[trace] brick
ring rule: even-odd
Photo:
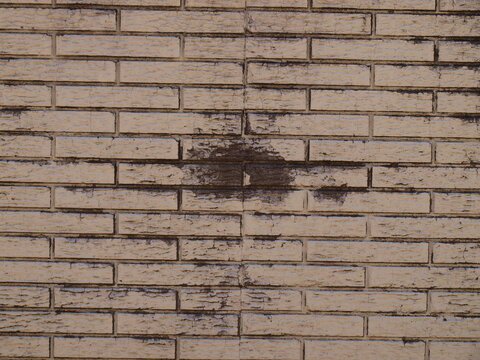
[[[245,56],[248,58],[281,59],[307,59],[307,40],[299,38],[288,38],[284,39],[263,37],[247,37],[246,40]]]
[[[2,236],[0,239],[0,251],[1,257],[8,258],[21,257],[44,258],[48,258],[50,255],[50,242],[48,238],[42,237],[35,238],[33,237],[8,237]]]
[[[118,313],[118,332],[121,334],[151,334],[192,335],[198,336],[205,335],[217,335],[236,335],[238,330],[238,318],[236,315],[186,314],[179,313],[175,314],[165,314],[159,313],[147,314],[125,313]]]
[[[47,56],[51,54],[52,41],[50,36],[43,34],[3,33],[0,42],[0,54],[5,55],[47,55]],[[50,3],[50,0],[46,1]]]
[[[480,195],[471,193],[435,193],[434,210],[437,213],[459,213],[480,214]]]
[[[0,336],[0,356],[39,357],[49,357],[49,337],[27,336]]]
[[[408,35],[415,36],[440,36],[444,37],[467,36],[478,36],[480,32],[478,25],[480,18],[473,16],[447,15],[428,15],[424,14],[420,15],[400,14],[378,14],[376,17],[376,33],[379,35],[389,35],[404,36]]]
[[[460,360],[474,360],[477,355],[480,348],[480,342],[432,342],[430,344],[430,355],[433,359],[440,360],[445,360],[454,358],[458,358]]]
[[[247,239],[243,241],[242,254],[242,259],[253,261],[301,261],[302,257],[302,242],[294,240],[293,241],[285,240],[257,240]]]
[[[433,263],[451,263],[455,264],[460,263],[475,263],[480,264],[480,244],[472,243],[458,243],[454,244],[444,243],[433,244]]]
[[[55,337],[55,344],[54,355],[60,357],[124,358],[127,357],[131,358],[154,359],[158,358],[158,354],[161,354],[162,358],[167,359],[175,359],[175,340],[152,338],[135,338],[117,337],[113,338],[101,337]]]
[[[0,186],[0,206],[5,207],[37,207],[50,208],[50,189],[46,187],[35,187],[13,186]]]
[[[249,113],[246,131],[250,134],[275,135],[304,135],[321,136],[326,135],[349,136],[364,136],[368,135],[368,117],[360,115],[339,115],[317,114],[263,114]]]
[[[214,7],[236,8],[244,8],[245,6],[245,0],[186,0],[186,7],[211,7],[216,8]]]
[[[326,262],[330,261],[337,262],[352,262],[356,263],[360,262],[424,263],[428,262],[428,243],[409,243],[381,242],[365,241],[361,242],[351,241],[308,241],[307,261],[319,261]]]
[[[308,6],[308,0],[246,0],[247,4],[247,6],[252,7],[279,7],[300,8],[307,8]]]
[[[370,85],[370,67],[363,65],[322,64],[281,64],[273,63],[250,63],[248,66],[248,82],[254,84],[296,84],[323,85]]]
[[[59,4],[89,4],[108,5],[112,6],[114,5],[127,6],[131,6],[135,5],[140,6],[180,6],[180,0],[57,0]]]
[[[237,37],[226,38],[220,37],[186,37],[185,40],[184,56],[187,58],[216,59],[243,59],[243,55],[245,44],[245,39]]]
[[[180,253],[181,260],[195,260],[228,261],[242,261],[242,251],[243,245],[242,240],[194,240],[185,239],[181,240]]]
[[[49,137],[41,136],[0,136],[0,156],[5,157],[49,157],[51,150],[51,140]]]
[[[94,233],[98,234],[105,233],[112,233],[113,229],[113,216],[109,214],[95,214],[73,213],[47,212],[33,211],[4,211],[0,213],[0,231],[9,232],[29,232],[40,233],[44,232],[51,233]]]
[[[480,269],[476,268],[458,268],[436,267],[372,267],[368,269],[369,273],[369,285],[372,287],[411,288],[477,288],[480,286],[478,282],[478,277],[480,273]]]
[[[215,12],[205,11],[152,11],[130,10],[121,10],[121,31],[148,32],[180,32],[209,33],[238,33],[243,34],[244,16],[242,12],[227,12],[219,11]]]
[[[243,109],[244,105],[243,99],[244,93],[244,89],[214,88],[183,88],[183,100],[185,108],[195,110],[202,109],[225,110],[238,110]]]
[[[7,282],[58,283],[88,283],[105,284],[112,283],[113,279],[113,268],[111,265],[95,263],[63,262],[45,262],[23,261],[2,261],[0,264],[0,278],[2,282]]]
[[[371,20],[370,16],[365,14],[331,13],[282,12],[277,12],[247,11],[247,30],[253,33],[295,33],[306,34],[310,33],[315,34],[370,34]]]
[[[449,338],[461,337],[468,338],[474,338],[478,336],[480,319],[476,318],[444,317],[414,316],[416,317],[392,316],[371,316],[369,319],[369,327],[368,332],[370,336],[409,337],[418,338],[416,337]]]
[[[130,214],[127,213],[118,215],[119,231],[122,234],[174,235],[185,235],[214,236],[218,235],[225,236],[240,236],[240,217],[232,215],[209,215],[187,214]]]
[[[115,81],[115,64],[110,61],[94,61],[72,60],[62,60],[16,59],[14,60],[0,60],[0,79],[5,80],[28,80],[51,81],[72,81],[95,82],[111,82]]]
[[[193,311],[201,310],[202,311],[237,311],[241,310],[240,290],[214,289],[186,289],[180,291],[179,295],[180,307],[182,310]]]
[[[0,85],[0,106],[51,106],[51,88],[47,86],[37,85]],[[15,115],[15,110],[11,112]]]
[[[285,236],[343,236],[360,237],[365,235],[365,220],[363,217],[331,216],[299,215],[252,215],[246,214],[244,217],[244,230],[246,235]]]
[[[0,286],[0,307],[27,307],[32,308],[36,307],[47,308],[50,306],[50,290],[46,287],[26,287]],[[0,336],[0,344],[2,338]]]
[[[242,309],[261,311],[301,311],[302,307],[302,296],[300,291],[290,290],[278,290],[256,289],[241,289],[241,303]]]
[[[114,182],[114,167],[110,164],[102,163],[74,162],[42,161],[37,162],[31,161],[0,161],[0,168],[1,170],[0,181],[31,182],[59,183],[101,183],[106,184]]]
[[[148,288],[124,288],[120,287],[110,288],[78,288],[65,287],[61,288],[55,288],[55,306],[61,308],[74,308],[127,309],[148,309],[175,310],[176,306],[176,295],[174,291],[169,291],[164,289]]]
[[[330,161],[375,162],[431,162],[431,148],[430,143],[426,142],[376,141],[355,140],[310,140],[310,161]]]
[[[2,324],[1,332],[14,332],[35,333],[39,332],[46,333],[94,333],[103,334],[112,333],[112,315],[105,313],[70,313],[42,311],[0,311],[0,321]]]
[[[379,86],[425,87],[443,87],[474,88],[479,86],[480,82],[480,73],[476,68],[463,66],[464,67],[440,66],[407,66],[385,65],[375,65],[375,84]]]
[[[451,112],[456,113],[480,113],[480,96],[476,93],[464,93],[442,92],[437,93],[438,112],[445,113]]]
[[[442,163],[456,163],[471,164],[480,163],[480,144],[476,142],[438,142],[436,149],[436,156],[437,162]]]
[[[294,110],[302,110],[306,109],[306,93],[304,90],[282,89],[249,88],[247,88],[245,96],[245,108],[251,110]]]
[[[143,133],[166,134],[196,134],[201,135],[205,134],[214,135],[237,135],[241,133],[241,116],[236,114],[223,114],[215,113],[211,114],[203,113],[148,113],[120,112],[120,133]]]
[[[435,10],[435,0],[409,0],[400,2],[393,0],[369,0],[365,1],[351,0],[313,0],[313,7],[324,8],[345,8],[368,9],[373,9],[412,10]]]
[[[312,101],[311,106],[312,110],[333,110],[356,111],[375,111],[404,112],[432,112],[432,94],[428,92],[385,91],[381,90],[311,90]]]
[[[381,237],[428,238],[474,238],[478,237],[478,232],[480,224],[477,219],[471,218],[457,218],[435,217],[373,217],[371,223],[373,237]]]
[[[313,190],[308,193],[308,207],[310,211],[359,212],[367,212],[416,213],[430,213],[430,197],[428,193],[372,192],[362,192],[332,191]]]
[[[140,36],[100,35],[61,35],[56,37],[56,49],[58,55],[94,56],[125,57],[137,56],[138,57],[163,57],[168,58],[179,57],[180,51],[180,41],[178,37],[170,36]]]
[[[306,305],[309,311],[330,311],[353,312],[392,312],[407,313],[422,312],[426,311],[427,297],[425,293],[405,292],[385,292],[363,291],[306,291]]]
[[[243,284],[250,286],[268,286],[291,287],[340,287],[344,286],[361,287],[364,285],[364,269],[360,267],[341,267],[327,266],[305,265],[263,265],[245,264],[243,271]]]
[[[188,286],[233,286],[238,285],[238,266],[234,265],[227,265],[205,264],[196,265],[192,264],[119,264],[118,269],[118,282],[121,284],[135,284],[150,285],[173,286],[185,285]]]
[[[85,158],[104,158],[108,159],[117,158],[150,159],[178,159],[178,142],[173,139],[146,138],[108,137],[56,137],[56,157],[62,157]]]
[[[88,107],[135,108],[178,108],[178,90],[174,88],[164,87],[112,87],[104,86],[100,87],[86,86],[57,86],[57,105],[67,107]]]
[[[395,168],[381,167],[373,168],[373,187],[404,187],[427,188],[459,188],[474,189],[478,187],[479,180],[480,176],[479,169],[472,167],[458,168],[460,167],[401,167]]]
[[[363,332],[363,318],[356,316],[332,316],[326,315],[298,314],[275,314],[271,315],[248,313],[242,313],[242,330],[245,335],[279,335],[322,336],[362,336]]]
[[[480,294],[472,292],[471,293],[457,292],[443,292],[435,291],[431,293],[430,310],[434,313],[455,313],[476,314],[480,313]]]
[[[434,47],[432,41],[428,41],[385,39],[378,40],[372,39],[365,40],[363,39],[312,39],[312,57],[319,59],[335,59],[358,60],[372,60],[395,61],[433,61],[434,57]],[[400,4],[396,1],[395,4]]]
[[[440,5],[440,10],[447,11],[467,11],[480,10],[480,4],[475,0],[440,0],[439,7]]]
[[[480,138],[480,130],[474,118],[462,117],[421,117],[399,116],[374,116],[374,136],[385,136],[392,137],[396,136],[409,137],[447,137]]]
[[[460,41],[456,42],[444,41],[439,41],[439,61],[458,62],[476,62],[480,61],[480,46],[474,42]]]
[[[60,208],[78,208],[101,209],[105,208],[120,209],[137,209],[160,210],[177,210],[177,193],[170,191],[144,190],[115,188],[115,189],[89,188],[56,188],[55,193],[55,207]]]
[[[55,237],[55,257],[60,258],[113,259],[152,260],[176,260],[177,256],[177,249],[176,242],[172,240],[146,239],[136,239],[114,238],[107,239],[83,238],[71,238]]]
[[[75,9],[28,8],[3,8],[0,17],[0,29],[7,29],[38,30],[89,30],[93,31],[110,30],[115,30],[116,24],[115,15],[115,11],[103,10]]]

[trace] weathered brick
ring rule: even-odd
[[[430,355],[432,359],[439,360],[447,360],[451,359],[456,358],[460,360],[474,360],[480,350],[480,342],[438,342],[434,341],[430,343]]]
[[[217,7],[234,8],[244,8],[245,6],[245,0],[186,0],[186,7],[208,7],[213,8]]]
[[[460,263],[475,263],[480,264],[480,244],[474,243],[438,243],[433,245],[433,263],[451,263],[455,264]]]
[[[278,290],[256,289],[241,289],[241,304],[242,310],[271,311],[301,311],[302,307],[302,295],[300,291],[290,290]]]
[[[472,193],[434,193],[434,212],[439,213],[459,213],[480,214],[480,195]]]
[[[111,6],[116,5],[125,6],[123,5],[131,6],[135,5],[140,6],[180,6],[180,0],[57,0],[57,4],[88,4],[109,5]]]
[[[283,59],[307,59],[307,40],[299,38],[288,38],[284,39],[263,37],[247,37],[246,40],[245,56],[248,58]]]
[[[49,357],[50,350],[49,349],[49,337],[27,336],[0,336],[0,356],[23,357]]]
[[[49,157],[51,152],[51,138],[44,136],[10,136],[0,136],[0,156],[5,157]]]
[[[0,257],[10,258],[19,257],[46,258],[48,258],[50,254],[50,242],[48,238],[44,237],[40,237],[36,238],[32,237],[8,237],[2,236],[0,239]]]
[[[244,98],[244,89],[217,88],[183,88],[183,102],[186,109],[198,110],[199,109],[228,110],[242,110],[244,106],[243,96]]]
[[[395,0],[368,0],[364,1],[352,0],[313,0],[313,7],[324,8],[346,8],[369,9],[373,9],[412,10],[435,10],[435,0],[408,0],[399,2]]]
[[[0,106],[51,106],[51,87],[40,85],[4,85],[0,84]],[[16,114],[16,111],[11,111],[10,114]]]
[[[0,206],[5,207],[41,207],[46,208],[50,207],[50,189],[46,187],[4,186],[0,186]]]
[[[0,286],[0,307],[27,307],[32,308],[37,307],[48,308],[50,305],[50,292],[48,287],[24,287],[4,286]],[[1,343],[1,336],[0,341]],[[1,349],[0,352],[1,355]]]
[[[226,311],[241,311],[240,290],[216,289],[186,289],[179,292],[180,309],[190,311],[200,310],[205,311],[212,310],[219,311],[217,310]]]
[[[308,0],[246,0],[246,2],[247,6],[252,7],[279,7],[300,8],[307,8],[308,6]]]
[[[455,313],[476,314],[480,313],[480,294],[477,292],[444,292],[434,291],[431,293],[430,308],[431,312],[436,313]]]
[[[284,89],[249,88],[247,87],[245,97],[245,108],[251,110],[271,110],[275,109],[282,110],[305,110],[307,105],[306,100],[306,93],[304,90]]]
[[[184,54],[186,58],[228,59],[243,59],[243,55],[245,44],[245,39],[238,37],[222,38],[224,37],[185,37]]]
[[[458,62],[476,62],[480,61],[480,45],[474,42],[460,41],[456,42],[452,41],[439,41],[439,61]]]
[[[437,95],[438,108],[438,112],[445,113],[453,112],[454,113],[480,113],[480,96],[476,93],[470,93],[466,92],[462,93],[446,92],[439,92]]]
[[[52,41],[50,36],[44,34],[2,33],[2,37],[0,39],[0,54],[4,55],[50,55],[51,53]],[[51,0],[47,0],[48,3]]]
[[[440,10],[447,11],[467,11],[480,10],[480,4],[475,0],[440,0],[439,4],[440,8]]]

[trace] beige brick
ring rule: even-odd
[[[461,117],[417,117],[395,116],[375,116],[374,121],[374,135],[379,136],[386,136],[391,137],[395,136],[410,137],[453,137],[476,138],[480,138],[480,128],[477,124],[475,118]]]
[[[291,64],[259,63],[250,63],[248,66],[248,82],[260,84],[296,84],[323,85],[370,85],[370,67],[365,65],[320,64]]]
[[[103,334],[112,333],[112,315],[107,313],[72,313],[41,311],[0,311],[0,321],[2,324],[1,332],[14,332],[35,333],[39,332],[46,333],[94,333]]]
[[[244,105],[244,89],[216,88],[183,88],[183,101],[185,109],[203,109],[226,110],[238,110],[243,109]]]
[[[51,150],[51,141],[49,137],[43,136],[0,136],[0,156],[5,157],[49,157]]]
[[[459,360],[475,360],[480,350],[480,342],[443,342],[445,343],[437,342],[430,342],[430,355],[432,359],[439,360],[446,360],[455,358]]]
[[[244,217],[244,229],[246,235],[290,236],[343,236],[360,237],[365,235],[366,219],[362,217],[332,216],[298,215],[252,215],[246,214]]]
[[[375,340],[371,341],[333,340],[307,340],[305,343],[305,360],[313,360],[317,359],[318,354],[321,354],[322,360],[411,360],[424,360],[425,345],[422,341],[409,342],[409,343],[393,341],[383,341]]]
[[[480,195],[471,193],[435,193],[434,211],[438,213],[459,213],[480,214]]]
[[[56,137],[56,157],[63,157],[86,158],[104,158],[108,159],[117,158],[148,159],[178,159],[178,143],[175,139],[161,138],[153,138],[101,137]]]
[[[164,260],[176,260],[177,256],[176,254],[177,250],[176,242],[172,240],[144,239],[135,239],[113,238],[108,239],[82,238],[69,238],[55,237],[55,256],[58,258],[80,258],[103,259]]]
[[[226,38],[220,37],[186,37],[185,40],[184,56],[187,58],[228,59],[243,59],[244,55],[245,39],[237,37]]]
[[[405,112],[431,112],[433,99],[431,92],[382,91],[384,90],[312,90],[311,95],[312,99],[311,108],[315,110],[376,111]]]
[[[291,287],[340,287],[344,286],[361,287],[364,285],[364,269],[360,267],[341,267],[327,266],[305,265],[263,265],[245,264],[243,271],[243,284],[249,286],[268,286]]]
[[[476,62],[480,61],[480,45],[474,42],[460,41],[456,42],[444,41],[439,41],[439,61],[458,62]]]
[[[44,258],[48,258],[50,255],[50,242],[48,238],[42,237],[35,238],[33,237],[8,237],[2,236],[0,239],[0,251],[1,257],[9,258],[10,257],[21,257]]]
[[[46,187],[35,187],[13,186],[0,186],[0,206],[5,207],[37,207],[50,208],[50,189]]]
[[[240,236],[240,217],[232,215],[210,215],[188,214],[130,214],[127,213],[118,215],[119,231],[122,234],[174,235],[224,236]]]
[[[120,287],[110,288],[78,288],[63,287],[61,288],[55,288],[55,306],[61,308],[86,308],[117,309],[150,309],[175,310],[176,306],[176,297],[175,292],[162,289],[150,288],[124,288]]]
[[[279,7],[300,8],[307,8],[308,6],[308,0],[246,0],[247,4],[247,6],[252,7]]]
[[[185,239],[181,240],[180,253],[181,260],[197,260],[230,261],[242,261],[242,251],[243,245],[242,240],[194,240]]]
[[[458,337],[471,338],[477,338],[480,331],[480,319],[476,318],[446,317],[439,317],[417,316],[413,317],[395,316],[371,316],[369,319],[369,327],[368,332],[370,336],[407,337],[411,337],[454,338]]]
[[[247,30],[253,33],[293,33],[334,34],[370,34],[371,20],[370,15],[362,14],[332,13],[317,13],[295,12],[271,12],[267,13],[259,11],[247,11]]]
[[[434,313],[457,313],[476,314],[480,313],[480,294],[477,292],[466,293],[462,292],[439,292],[435,291],[431,293],[431,305],[430,310]]]
[[[130,10],[121,10],[121,30],[126,31],[149,32],[182,32],[205,33],[239,33],[243,34],[244,17],[243,12],[227,12],[219,11],[215,12],[205,11],[152,11]]]
[[[49,357],[49,337],[42,337],[34,336],[36,337],[18,336],[0,336],[0,356],[25,357]]]
[[[480,274],[480,269],[476,268],[459,268],[437,267],[372,267],[368,269],[369,275],[369,285],[372,287],[411,288],[479,288],[478,278]]]
[[[443,87],[474,88],[480,86],[480,71],[473,67],[468,67],[436,66],[407,66],[385,65],[375,65],[375,84],[379,86],[425,87]]]
[[[105,233],[112,233],[113,229],[113,216],[109,214],[62,213],[58,212],[14,211],[4,211],[0,213],[0,231],[9,232],[29,232],[40,233],[44,232],[51,233],[94,233],[98,234]]]
[[[302,296],[300,291],[288,290],[278,290],[256,289],[241,289],[241,303],[242,309],[248,310],[267,311],[301,311],[302,307]]]
[[[197,336],[206,335],[217,335],[236,335],[238,331],[238,318],[236,315],[204,314],[184,314],[180,313],[174,314],[166,314],[158,313],[150,314],[118,313],[118,332],[121,334],[150,334],[193,335]]]
[[[338,262],[375,262],[424,263],[428,263],[428,243],[386,242],[381,242],[365,241],[361,242],[355,241],[308,241],[307,261],[320,261],[325,262],[329,261]]]
[[[403,36],[407,35],[418,36],[444,36],[448,37],[461,36],[478,36],[480,32],[479,24],[480,18],[473,16],[447,15],[429,15],[423,14],[419,15],[403,14],[378,14],[376,17],[376,33],[379,35],[392,35]]]
[[[337,115],[315,114],[248,114],[248,119],[246,131],[251,134],[300,135],[306,135],[319,136],[323,135],[352,136],[364,136],[368,135],[368,117],[360,115]]]
[[[476,93],[464,93],[442,92],[437,93],[438,112],[471,113],[480,113],[480,96]]]
[[[207,134],[230,135],[236,134],[237,135],[241,133],[241,116],[236,114],[221,114],[215,113],[211,114],[203,113],[148,113],[120,112],[120,132],[125,133],[139,133],[172,134],[196,134],[200,135]]]
[[[214,7],[237,8],[244,8],[245,6],[245,0],[186,0],[186,7],[210,7],[210,8]]]
[[[434,47],[432,41],[420,41],[388,39],[383,39],[379,40],[371,39],[366,40],[362,39],[331,39],[312,39],[312,57],[322,59],[371,60],[408,61],[433,61],[434,57]],[[400,4],[398,1],[394,4]]]
[[[61,35],[56,37],[56,50],[58,55],[97,56],[110,56],[129,57],[133,56],[144,57],[164,57],[169,58],[174,57],[178,57],[180,53],[180,38],[172,36],[132,36],[110,35]]]
[[[279,335],[312,336],[362,336],[363,332],[363,319],[358,316],[332,316],[326,315],[298,314],[280,314],[268,315],[264,314],[242,313],[242,333],[248,335]]]
[[[425,293],[405,292],[378,292],[370,291],[366,292],[362,291],[306,291],[306,305],[309,311],[331,311],[354,312],[397,312],[401,313],[422,312],[426,310],[427,297]],[[360,360],[365,357],[359,357]]]
[[[6,282],[59,283],[89,283],[105,284],[112,283],[113,279],[113,268],[111,265],[95,263],[65,262],[49,262],[19,261],[2,261],[0,264],[0,278],[2,282]]]
[[[3,307],[30,307],[28,308],[39,307],[48,308],[50,305],[50,290],[46,287],[26,287],[0,286],[0,306]],[[0,344],[2,338],[0,336]],[[1,349],[0,352],[1,355]]]
[[[390,141],[340,140],[310,140],[310,156],[309,160],[316,161],[331,161],[386,162],[431,162],[431,143],[425,142]]]
[[[448,243],[438,243],[433,245],[433,262],[436,263],[475,263],[480,264],[480,244],[474,243],[456,243],[452,244]]]
[[[180,0],[57,0],[57,4],[79,4],[83,5],[90,4],[107,5],[111,6],[115,5],[126,6],[131,6],[135,5],[140,6],[180,6]]]
[[[40,30],[115,30],[116,24],[115,15],[115,11],[105,10],[73,9],[32,8],[3,8],[0,17],[0,28],[5,29]]]
[[[110,61],[94,61],[72,60],[15,59],[13,60],[0,60],[0,79],[5,80],[28,80],[51,81],[72,81],[95,82],[111,82],[115,81],[115,64]]]
[[[219,310],[224,311],[237,311],[241,310],[240,290],[214,289],[186,289],[180,291],[179,295],[180,303],[180,307],[182,310],[193,311],[199,310],[206,311],[212,310],[217,311]]]
[[[114,107],[125,108],[178,108],[178,91],[176,88],[162,87],[111,87],[105,86],[101,87],[85,86],[57,86],[57,105],[68,107]]]
[[[240,360],[240,339],[203,339],[193,338],[195,339],[181,338],[178,346],[179,350],[179,359],[198,360],[202,359],[219,360]]]
[[[2,33],[2,36],[0,40],[0,54],[5,55],[9,54],[22,55],[51,55],[51,37],[44,34]],[[51,2],[49,0],[45,2]]]
[[[421,193],[379,192],[364,192],[328,191],[316,190],[308,192],[308,208],[312,211],[359,212],[387,212],[398,213],[402,212],[409,213],[430,213],[430,197],[428,193]]]
[[[175,359],[175,340],[152,338],[141,338],[137,339],[133,338],[117,337],[113,338],[99,337],[55,337],[55,344],[54,355],[58,357],[105,358],[127,358],[158,359],[159,353],[163,359]]]
[[[38,161],[40,162],[28,161],[0,161],[0,181],[30,182],[63,183],[103,183],[105,184],[114,182],[114,169],[112,165],[104,163],[72,162]]]
[[[205,264],[196,265],[192,264],[119,264],[118,269],[118,282],[121,284],[139,284],[146,285],[177,286],[181,285],[194,286],[220,286],[234,286],[238,285],[238,265],[227,265]]]
[[[427,238],[477,238],[480,225],[479,219],[471,218],[458,218],[436,217],[374,217],[371,221],[372,237],[395,237],[416,238],[420,237]]]
[[[346,8],[369,9],[373,9],[412,10],[435,10],[435,0],[406,0],[400,2],[395,0],[366,0],[362,1],[354,0],[313,0],[313,7],[324,8]]]
[[[475,0],[440,0],[439,7],[440,5],[440,10],[447,11],[463,11],[480,10],[480,4]]]
[[[246,109],[257,110],[302,110],[306,109],[306,93],[304,90],[284,89],[249,88],[247,87],[245,97],[245,105]]]
[[[281,59],[307,59],[307,40],[299,38],[289,38],[285,39],[261,37],[247,37],[246,40],[245,56],[248,58]]]
[[[427,188],[460,188],[473,189],[477,188],[480,180],[480,174],[479,169],[472,167],[461,168],[459,167],[401,167],[395,168],[381,167],[373,168],[373,187],[404,187]]]
[[[37,85],[0,85],[0,106],[51,106],[51,88],[47,86]],[[18,114],[15,110],[10,112],[10,114]]]
[[[116,188],[114,189],[90,188],[57,188],[55,191],[55,207],[60,208],[86,208],[101,209],[105,208],[122,209],[138,209],[161,210],[177,210],[177,193],[172,191],[127,189]]]
[[[294,241],[286,240],[260,240],[246,239],[243,241],[242,256],[242,260],[259,261],[302,261],[302,250],[303,246],[301,241],[293,240]]]

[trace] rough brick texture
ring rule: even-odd
[[[480,360],[480,0],[0,0],[0,359],[325,360]]]

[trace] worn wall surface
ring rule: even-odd
[[[480,1],[473,0],[0,0],[0,358],[243,360],[480,360],[480,69]]]

